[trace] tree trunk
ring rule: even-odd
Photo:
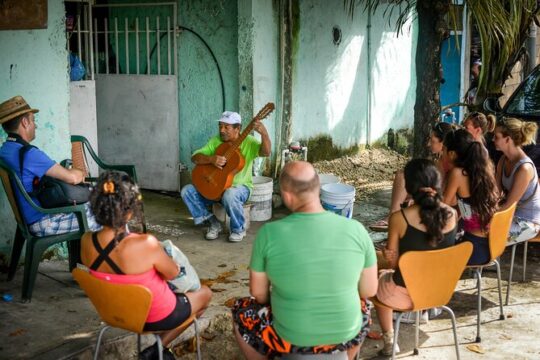
[[[440,118],[440,97],[441,63],[441,43],[448,33],[448,28],[445,17],[449,10],[450,0],[417,0],[418,32],[422,36],[418,40],[416,54],[416,72],[417,78],[416,101],[414,109],[414,127],[413,158],[428,156],[428,150],[426,145],[430,135],[432,125]]]

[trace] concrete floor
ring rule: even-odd
[[[102,324],[91,304],[68,273],[66,261],[44,261],[40,266],[40,274],[37,278],[32,303],[20,303],[20,288],[22,280],[22,267],[13,282],[6,282],[4,274],[0,275],[0,294],[12,294],[15,298],[10,302],[0,302],[0,359],[90,359],[97,334]],[[211,282],[214,293],[211,305],[201,322],[205,332],[202,347],[203,359],[241,359],[240,354],[230,332],[230,314],[226,304],[236,297],[248,295],[248,277],[247,266],[254,237],[261,223],[253,222],[245,240],[240,243],[228,243],[225,235],[212,242],[203,240],[204,229],[193,226],[188,214],[180,199],[153,192],[145,192],[145,209],[149,231],[161,240],[170,239],[182,249],[196,268],[200,278]],[[495,272],[484,272],[482,343],[478,345],[485,354],[480,354],[468,349],[475,337],[476,306],[475,283],[466,272],[450,304],[456,313],[461,355],[461,359],[539,359],[540,355],[540,275],[538,251],[533,250],[528,265],[528,283],[513,283],[509,306],[505,307],[506,321],[499,321]],[[442,315],[420,327],[420,354],[417,359],[455,359],[449,316]],[[135,359],[135,337],[118,330],[109,332],[99,359]],[[354,217],[366,225],[385,214],[389,196],[389,191],[380,191],[369,203],[355,204]],[[403,325],[399,340],[402,351],[398,358],[411,357],[414,340],[414,326]],[[361,354],[363,359],[375,359],[382,342],[368,339],[363,346]],[[509,258],[506,253],[502,260],[503,278],[507,277]],[[287,215],[285,209],[274,211],[274,220]],[[178,359],[195,359],[195,354],[178,355]],[[375,242],[385,235],[373,234]],[[190,337],[193,332],[187,332],[183,339]],[[143,346],[149,343],[150,339],[145,337]],[[373,329],[377,330],[378,326],[375,319]],[[517,275],[522,267],[517,266]]]

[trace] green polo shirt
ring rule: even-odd
[[[359,222],[326,211],[319,213],[294,213],[281,220],[265,224],[258,232],[252,251],[250,267],[254,272],[265,272],[271,283],[271,301],[274,328],[281,337],[297,346],[310,346],[335,344],[347,341],[355,337],[361,329],[362,317],[358,289],[358,285],[362,271],[376,263],[376,257],[373,244],[366,230]]]

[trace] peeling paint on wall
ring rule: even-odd
[[[37,127],[36,140],[32,143],[45,151],[51,158],[57,161],[70,157],[70,140],[68,111],[69,95],[68,63],[66,45],[64,15],[64,2],[60,0],[48,0],[48,28],[44,29],[17,31],[0,31],[0,42],[2,50],[0,61],[0,103],[16,95],[21,95],[28,101],[31,106],[40,110],[36,115],[36,121]],[[11,209],[7,200],[3,189],[0,184],[0,223],[2,227],[0,234],[0,252],[8,254],[11,250],[11,242],[16,226]],[[0,143],[4,141],[5,137],[4,131],[0,130]]]

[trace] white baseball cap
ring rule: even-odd
[[[217,121],[233,125],[234,124],[241,124],[241,115],[236,112],[228,111],[224,111],[220,119]]]

